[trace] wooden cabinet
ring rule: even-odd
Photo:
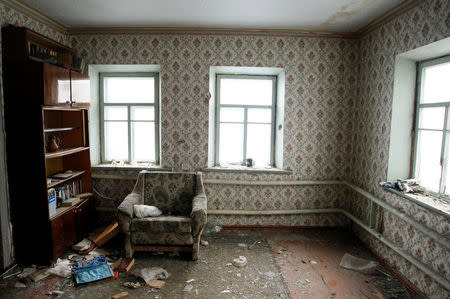
[[[83,107],[90,106],[90,80],[88,75],[76,71],[70,70],[71,86],[71,100],[72,106],[77,107]]]
[[[71,93],[80,94],[81,103],[88,101],[85,91],[71,91],[71,77],[86,80],[87,76],[78,76],[75,70],[71,69],[70,58],[75,52],[71,49],[25,28],[9,26],[2,28],[3,83],[8,181],[8,186],[15,258],[16,262],[23,264],[48,264],[63,254],[65,250],[81,239],[91,227],[95,211],[92,196],[91,169],[89,139],[89,120],[87,107],[73,107],[65,102],[71,100]],[[87,197],[74,206],[57,208],[55,213],[51,212],[48,200],[49,190],[70,184],[81,193],[88,193]],[[50,58],[55,64],[47,63],[29,55],[27,48],[31,42],[43,48],[47,47],[51,55],[58,54]],[[72,170],[71,177],[57,180],[48,180],[52,175]],[[55,151],[50,151],[47,147],[50,139],[58,140],[59,148]],[[71,192],[69,197],[76,197],[77,193]]]
[[[44,88],[44,104],[51,106],[65,106],[69,105],[71,97],[70,96],[70,70],[65,68],[50,64],[44,62],[43,66]]]

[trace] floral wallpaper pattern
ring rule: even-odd
[[[393,83],[394,58],[398,54],[450,36],[449,31],[450,8],[446,0],[428,0],[358,39],[286,37],[267,36],[130,34],[122,35],[79,35],[68,37],[0,4],[1,25],[9,23],[25,26],[73,47],[91,63],[104,64],[159,64],[161,68],[161,94],[162,166],[179,169],[182,162],[188,162],[193,170],[206,167],[208,148],[208,111],[209,67],[216,65],[282,67],[286,73],[286,85],[284,139],[284,167],[292,171],[292,175],[258,175],[231,173],[205,173],[205,179],[266,181],[283,180],[347,180],[363,188],[448,239],[450,225],[448,217],[440,216],[379,187],[377,183],[386,179]],[[252,210],[284,209],[343,208],[368,224],[369,201],[346,186],[339,185],[303,186],[254,186],[206,184],[209,209]],[[448,280],[450,276],[448,250],[390,213],[378,208],[377,231]],[[431,298],[450,298],[450,293],[427,275],[359,228],[353,225],[356,234],[379,256]],[[209,222],[224,225],[339,226],[348,224],[348,219],[338,213],[312,215],[264,216],[248,216],[210,215]],[[125,175],[132,179],[107,179],[99,177],[93,179],[93,184],[98,196],[98,209],[113,212],[120,202],[133,188],[137,171],[95,169],[94,175]]]

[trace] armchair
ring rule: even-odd
[[[132,257],[135,251],[187,251],[192,252],[192,260],[198,260],[200,238],[207,221],[207,201],[204,189],[201,172],[196,173],[156,172],[143,170],[139,174],[134,189],[118,207],[118,215],[120,228],[124,236],[126,257]],[[164,213],[160,216],[155,217],[137,218],[134,214],[134,204],[142,204],[156,206]]]

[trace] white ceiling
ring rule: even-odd
[[[91,27],[134,26],[157,27],[199,27],[273,29],[294,29],[349,32],[356,31],[402,2],[404,0],[21,0],[25,3],[44,14],[69,27],[80,27],[87,26]]]

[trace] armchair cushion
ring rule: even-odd
[[[131,223],[131,232],[141,232],[156,233],[169,232],[188,233],[192,233],[192,220],[190,217],[178,216],[157,216],[159,217],[134,218]]]
[[[144,193],[144,203],[147,205],[152,205],[158,207],[164,214],[188,216],[190,214],[192,207],[192,199],[195,194],[196,179],[195,174],[187,173],[172,173],[148,172],[145,174]]]

